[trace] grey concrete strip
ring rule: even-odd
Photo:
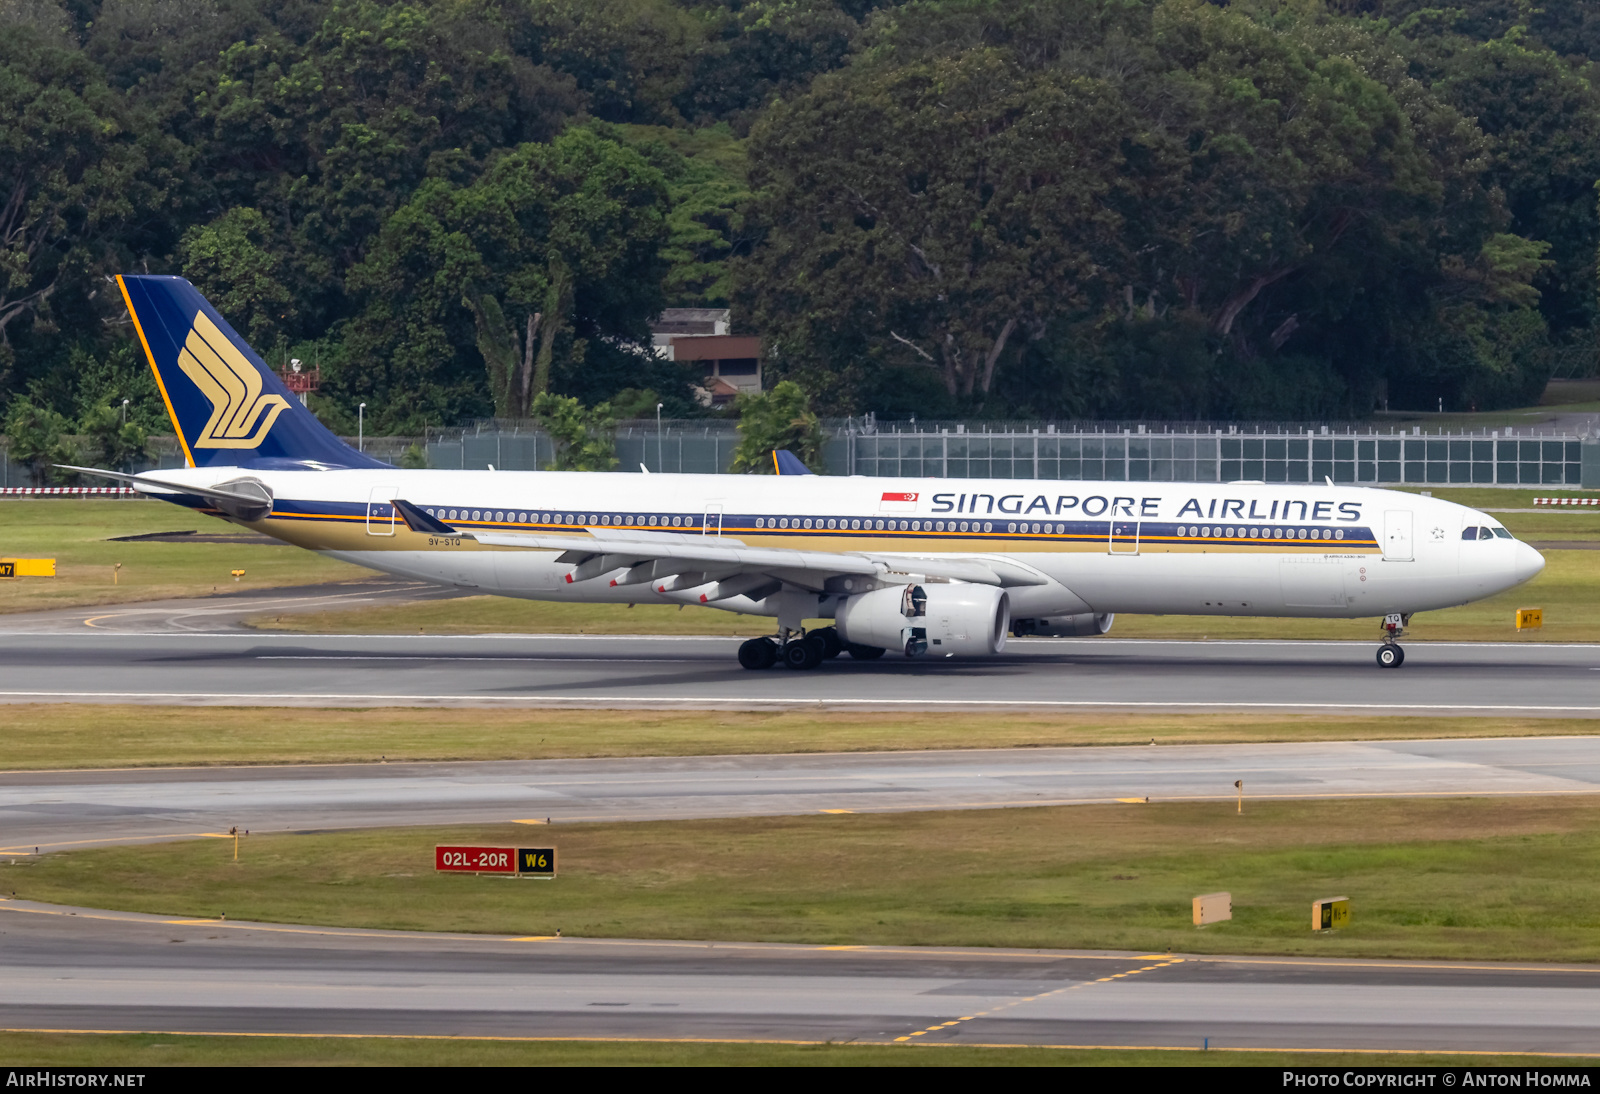
[[[0,901],[0,976],[8,988],[0,1005],[0,1028],[540,1038],[646,1038],[1039,1044],[1160,1047],[1319,1048],[1594,1054],[1600,1023],[1600,968],[1558,965],[1215,957],[1040,950],[772,945],[440,935],[195,921]]]
[[[219,632],[243,634],[260,633],[244,625],[243,620],[273,613],[283,614],[358,608],[455,598],[471,594],[467,591],[376,575],[370,578],[302,586],[255,588],[221,585],[218,594],[203,597],[142,601],[0,614],[0,633],[73,634],[88,628],[119,633],[176,633]]]
[[[891,656],[870,663],[841,657],[812,672],[740,669],[735,658],[738,640],[721,638],[610,636],[270,636],[227,634],[103,634],[85,629],[73,634],[0,634],[0,701],[258,705],[557,706],[771,709],[829,706],[845,709],[1077,709],[1342,711],[1600,717],[1600,645],[1412,643],[1402,670],[1380,670],[1373,661],[1376,644],[1329,642],[1168,642],[1106,639],[1013,641],[1001,656],[985,660],[912,661]]]
[[[1237,778],[1252,799],[1375,796],[1587,794],[1600,790],[1600,736],[1352,743],[1306,743],[614,759],[64,772],[0,773],[0,854],[201,836],[239,827],[259,831],[551,820],[556,823],[802,814],[831,810],[874,812],[1011,807],[1124,801],[1231,800]]]

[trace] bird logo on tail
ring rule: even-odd
[[[259,372],[203,312],[196,312],[192,327],[178,358],[179,366],[212,405],[211,415],[195,440],[194,447],[254,449],[258,447],[280,414],[289,409],[290,403],[279,394],[262,394],[262,378]]]

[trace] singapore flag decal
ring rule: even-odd
[[[884,492],[881,497],[879,512],[915,512],[919,494],[914,492]]]

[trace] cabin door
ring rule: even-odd
[[[367,508],[366,530],[368,535],[377,536],[392,536],[396,534],[397,520],[397,511],[391,503],[395,492],[395,486],[371,488]]]
[[[1389,510],[1384,513],[1384,559],[1392,561],[1409,561],[1413,559],[1413,512],[1403,510]]]

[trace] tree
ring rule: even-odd
[[[898,66],[864,64],[819,78],[808,95],[777,105],[752,134],[751,156],[760,214],[772,229],[741,273],[760,326],[789,348],[815,343],[808,328],[862,328],[881,349],[892,345],[901,359],[937,369],[948,393],[968,400],[987,394],[1007,346],[1035,338],[1053,313],[1092,306],[1114,256],[1122,220],[1113,206],[1123,170],[1122,135],[1134,126],[1113,90],[1100,80],[1059,71],[1028,73],[1000,51],[980,48]]]
[[[151,148],[130,128],[122,108],[96,68],[80,54],[25,27],[11,27],[0,39],[0,355],[8,354],[13,323],[47,312],[51,298],[65,282],[91,277],[113,257],[112,235],[137,213],[159,204],[165,172],[148,158]]]
[[[147,456],[148,436],[137,420],[122,421],[122,408],[102,405],[88,411],[79,424],[79,431],[92,448],[87,458],[96,466],[129,471],[134,462]]]
[[[692,77],[675,101],[682,115],[696,122],[721,118],[746,128],[756,112],[774,98],[803,91],[816,75],[840,66],[860,32],[855,18],[831,0],[752,0],[708,15],[707,22],[716,24],[716,36],[700,45],[692,59]]]
[[[688,84],[692,54],[706,31],[699,13],[665,0],[532,0],[526,5],[527,32],[524,40],[533,58],[562,72],[571,74],[594,116],[606,121],[669,124],[679,120],[674,102]]]
[[[667,235],[659,255],[669,266],[662,281],[668,306],[727,306],[732,293],[730,257],[748,253],[754,238],[745,212],[752,198],[746,175],[745,144],[724,125],[695,131],[649,126],[616,126],[601,131],[628,144],[663,174],[668,189]]]
[[[822,452],[825,437],[805,392],[794,381],[780,381],[771,391],[758,395],[742,395],[738,397],[740,443],[735,453],[732,469],[735,473],[774,474],[773,452],[786,449],[791,451],[813,472],[823,471]]]
[[[191,228],[181,239],[178,250],[184,274],[259,352],[270,348],[293,322],[291,294],[285,286],[285,262],[282,252],[267,247],[271,229],[260,210],[243,207],[231,209],[206,226]]]
[[[580,360],[588,343],[645,345],[649,318],[660,312],[666,196],[661,174],[629,149],[586,128],[576,128],[547,145],[526,144],[497,159],[480,179],[467,186],[433,179],[386,222],[370,257],[353,275],[351,284],[365,291],[370,302],[357,334],[370,339],[368,354],[404,366],[463,368],[448,331],[468,318],[497,416],[526,417],[532,399],[550,389],[559,346]],[[396,345],[400,331],[407,331],[406,345]]]
[[[16,396],[11,401],[5,421],[9,458],[28,467],[35,486],[42,486],[62,479],[54,464],[81,465],[80,453],[67,432],[68,423],[60,414],[49,408],[39,406],[24,396]]]
[[[1476,122],[1487,138],[1490,176],[1505,194],[1512,232],[1550,244],[1550,261],[1537,278],[1543,314],[1557,333],[1585,332],[1597,322],[1594,252],[1600,241],[1600,218],[1596,214],[1593,184],[1600,175],[1600,94],[1585,75],[1530,37],[1525,27],[1512,26],[1501,36],[1478,43],[1455,34],[1441,41],[1411,42],[1397,35],[1400,44],[1431,69],[1433,90]]]
[[[608,403],[602,403],[592,408],[585,408],[577,399],[544,392],[535,398],[532,408],[534,418],[550,437],[555,449],[554,471],[609,471],[617,465],[614,431],[616,422]]]

